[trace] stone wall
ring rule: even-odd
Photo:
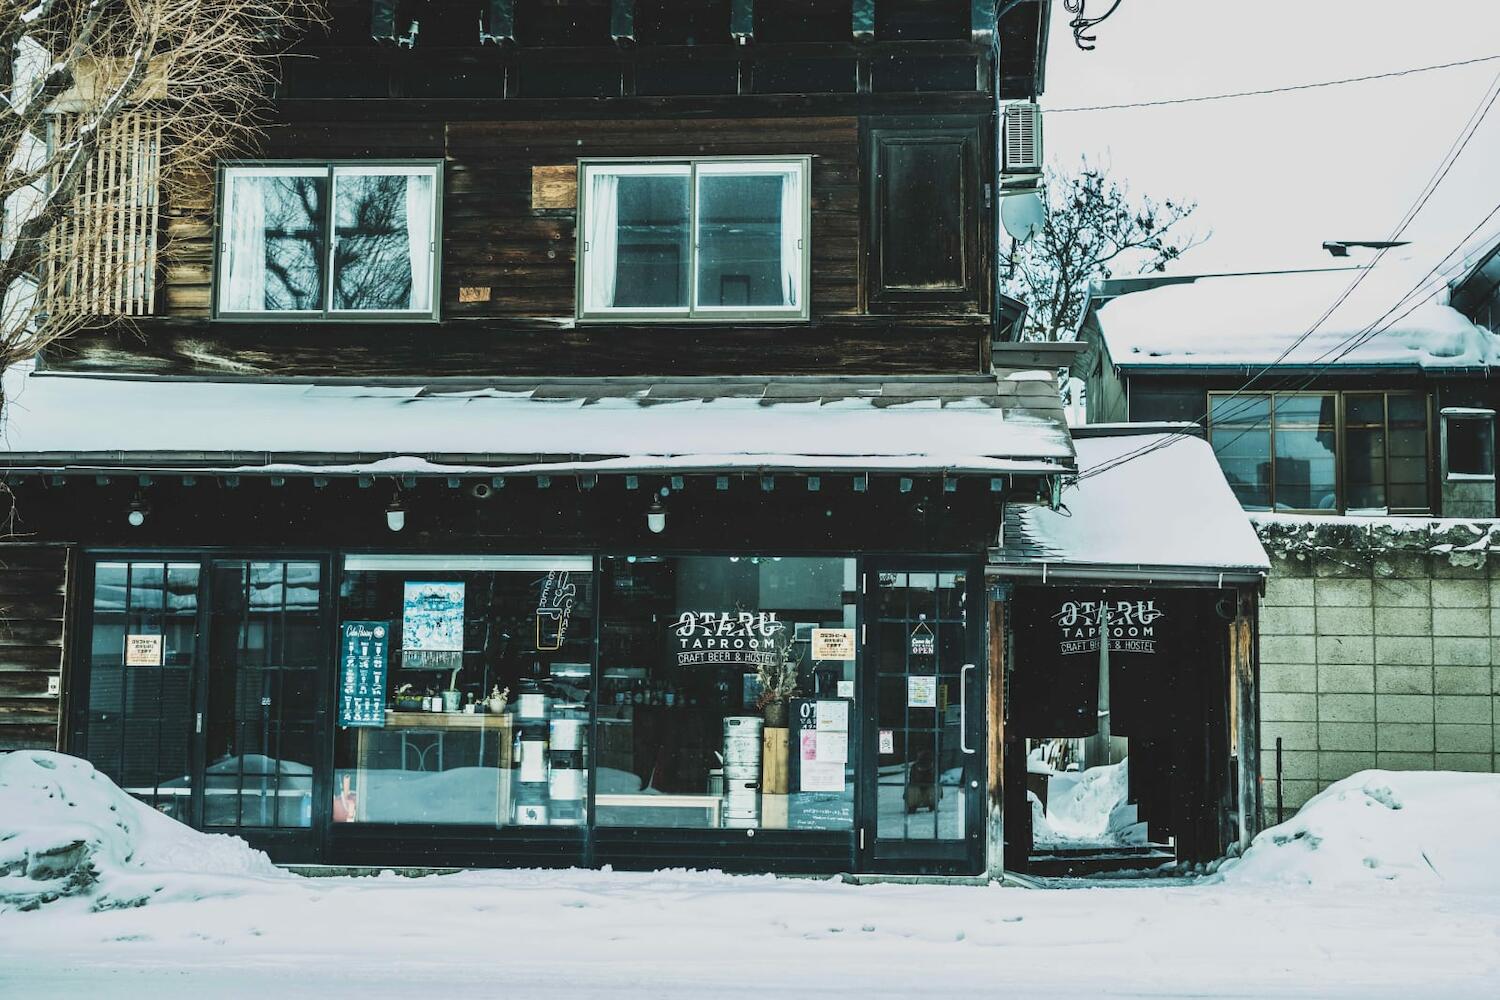
[[[1271,517],[1256,524],[1273,561],[1260,619],[1262,773],[1267,819],[1275,821],[1275,740],[1283,740],[1283,795],[1287,815],[1330,783],[1364,768],[1500,771],[1500,534],[1493,523],[1380,519]]]

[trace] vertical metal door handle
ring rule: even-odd
[[[967,694],[966,676],[968,671],[977,668],[975,664],[970,663],[962,666],[960,674],[960,743],[962,752],[967,755],[976,754],[976,749],[967,745]]]

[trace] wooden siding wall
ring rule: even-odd
[[[57,678],[60,686],[64,645],[68,550],[62,547],[20,546],[0,546],[0,751],[29,748],[56,748],[60,739],[61,697],[48,693],[49,679]]]
[[[724,155],[812,155],[812,308],[814,317],[858,312],[858,270],[860,239],[859,129],[856,117],[660,121],[646,123],[629,119],[431,123],[303,124],[269,128],[263,147],[264,158],[445,158],[445,181],[441,294],[444,319],[496,317],[572,319],[574,312],[576,267],[576,208],[532,208],[532,167],[574,165],[580,157]],[[169,208],[167,227],[174,240],[165,277],[165,315],[200,319],[211,315],[215,178],[205,175],[195,187],[200,196]],[[489,288],[489,301],[460,302],[462,287]]]

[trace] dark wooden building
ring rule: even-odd
[[[1001,782],[999,626],[985,573],[1007,505],[1053,504],[1075,461],[1053,378],[1073,348],[1005,343],[996,335],[1014,317],[996,287],[1000,200],[1036,186],[1035,130],[1001,146],[1003,121],[1035,125],[1050,5],[1039,0],[546,0],[333,0],[330,20],[287,58],[260,146],[219,166],[153,219],[161,248],[128,323],[104,321],[7,376],[6,464],[19,532],[3,552],[0,742],[81,754],[141,799],[198,827],[242,834],[281,860],[355,864],[710,866],[752,870],[978,873],[999,867]]]

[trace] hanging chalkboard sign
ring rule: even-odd
[[[383,727],[390,629],[390,621],[349,621],[341,623],[341,680],[339,696],[339,726],[344,727]]]

